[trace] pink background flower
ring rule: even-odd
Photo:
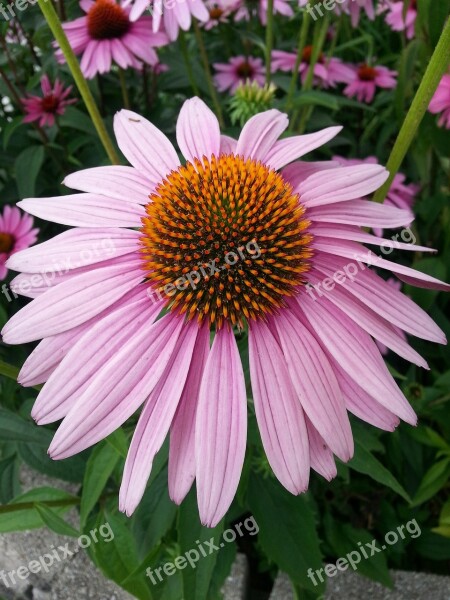
[[[0,216],[0,281],[5,278],[8,270],[5,263],[14,253],[27,248],[36,242],[39,231],[39,229],[33,227],[34,220],[30,215],[21,213],[19,208],[7,206],[4,207],[3,212]]]
[[[229,91],[232,95],[240,83],[251,82],[255,81],[262,86],[265,82],[265,68],[262,59],[249,56],[237,56],[230,59],[228,63],[216,63],[212,65],[217,72],[213,77],[219,92]]]
[[[440,115],[438,123],[440,127],[445,127],[450,130],[450,74],[445,74],[441,80],[428,108],[429,112]]]
[[[57,115],[63,115],[67,106],[76,102],[78,100],[68,98],[74,86],[65,87],[57,78],[52,88],[48,75],[44,75],[41,80],[42,97],[30,95],[21,99],[26,115],[23,120],[24,123],[39,121],[39,126],[53,126]]]
[[[348,97],[356,97],[359,102],[371,103],[374,99],[377,87],[385,89],[394,89],[397,84],[397,72],[389,69],[383,66],[378,65],[373,67],[366,64],[353,67],[353,78],[344,90],[344,94]]]

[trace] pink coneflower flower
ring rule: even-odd
[[[438,122],[439,126],[450,129],[450,74],[445,74],[441,80],[427,110],[433,114],[440,114]]]
[[[56,117],[63,115],[67,106],[76,102],[76,99],[69,99],[68,97],[72,90],[72,85],[65,88],[57,78],[52,88],[48,75],[44,75],[41,80],[42,97],[29,95],[21,100],[26,114],[23,120],[24,123],[39,121],[39,127],[48,126],[50,127],[54,125]]]
[[[109,166],[84,170],[68,176],[64,183],[82,193],[19,202],[29,213],[73,228],[36,247],[12,256],[9,266],[20,272],[17,285],[32,281],[34,273],[54,272],[59,258],[91,257],[89,262],[51,279],[51,288],[32,288],[33,301],[11,318],[2,331],[4,343],[19,344],[43,339],[23,366],[18,379],[24,386],[45,382],[31,414],[41,424],[62,420],[48,451],[55,460],[72,456],[109,435],[143,405],[126,460],[119,501],[120,509],[131,515],[142,498],[156,453],[170,430],[169,487],[171,499],[180,504],[196,478],[199,512],[203,525],[217,525],[231,504],[240,478],[246,446],[247,398],[244,374],[233,329],[248,330],[250,372],[254,406],[264,448],[276,477],[294,495],[307,490],[310,466],[329,479],[336,475],[333,453],[346,462],[353,454],[353,441],[347,410],[382,429],[393,430],[401,419],[415,425],[416,415],[387,369],[372,337],[413,363],[427,368],[425,360],[392,329],[392,325],[426,340],[445,344],[445,335],[425,312],[364,265],[372,262],[414,285],[439,289],[450,288],[433,277],[376,256],[361,244],[381,244],[363,228],[407,226],[412,219],[407,211],[359,199],[377,189],[387,179],[387,171],[379,165],[340,166],[333,162],[293,162],[332,139],[342,128],[334,127],[306,135],[278,139],[288,126],[288,116],[273,109],[250,118],[236,140],[221,135],[217,118],[199,98],[184,103],[176,125],[176,139],[187,162],[184,166],[170,140],[150,122],[132,111],[122,110],[115,116],[114,127],[118,145],[132,166]],[[409,250],[427,251],[424,247],[399,244]],[[336,274],[336,288],[330,292],[329,278]],[[352,280],[344,276],[352,262]]]
[[[268,0],[256,0],[256,3],[251,0],[243,0],[235,14],[235,21],[239,21],[243,20],[248,21],[255,12],[263,25],[267,25]],[[289,0],[274,0],[273,7],[273,14],[279,14],[286,17],[291,17],[295,14],[289,3]]]
[[[179,30],[187,31],[191,28],[192,16],[202,22],[207,22],[209,19],[209,12],[203,0],[176,0],[172,2],[165,0],[125,0],[126,7],[132,2],[130,17],[132,21],[136,21],[147,9],[151,10],[153,17],[153,31],[157,32],[160,29],[162,21],[170,41],[174,41],[178,38]]]
[[[209,18],[207,22],[203,24],[205,29],[209,30],[215,27],[221,23],[227,23],[231,14],[238,8],[239,0],[210,0],[206,2],[206,6],[209,12]]]
[[[143,62],[155,66],[158,62],[158,58],[154,48],[165,45],[168,41],[167,36],[162,32],[153,33],[153,18],[149,16],[142,16],[135,22],[130,20],[130,8],[125,7],[123,2],[117,3],[113,0],[81,0],[80,5],[87,15],[62,25],[74,52],[82,55],[80,66],[86,78],[91,79],[96,75],[109,72],[113,61],[123,69],[130,67],[140,70]],[[65,61],[64,56],[59,48],[55,54],[60,63]]]
[[[385,21],[393,31],[405,31],[407,39],[413,39],[415,32],[415,24],[417,16],[417,5],[416,0],[410,0],[405,14],[405,4],[403,0],[393,2],[391,1],[385,1],[381,6],[381,12],[388,11],[385,17]]]
[[[374,0],[339,0],[339,5],[337,5],[335,10],[339,15],[343,12],[351,16],[351,22],[353,27],[357,27],[359,23],[361,16],[361,12],[365,12],[370,20],[374,20],[375,16],[375,11]]]
[[[214,76],[214,80],[218,89],[220,92],[229,91],[230,94],[233,94],[239,85],[248,81],[252,82],[256,81],[261,87],[265,82],[265,68],[262,59],[249,56],[237,56],[230,59],[228,63],[216,63],[212,65],[217,72]]]
[[[353,76],[353,71],[352,67],[345,65],[339,58],[326,58],[322,53],[314,66],[314,74],[313,85],[325,88],[334,87],[339,83],[348,83]],[[279,71],[292,72],[295,67],[298,53],[275,50],[272,53],[272,72]],[[305,82],[310,66],[313,50],[313,46],[306,46],[303,50],[302,55],[302,59],[299,66],[299,73],[303,84]]]
[[[344,90],[344,94],[349,98],[356,97],[359,102],[371,103],[374,99],[377,87],[387,89],[392,89],[396,87],[397,83],[396,79],[397,73],[383,66],[377,66],[373,67],[366,64],[353,67],[353,79]]]
[[[33,219],[31,216],[24,214],[16,207],[5,206],[3,212],[0,216],[0,281],[5,278],[8,270],[5,263],[14,253],[27,248],[36,242],[39,229],[33,229]]]

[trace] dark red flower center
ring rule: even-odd
[[[0,253],[5,253],[7,254],[13,249],[14,245],[14,238],[11,234],[7,233],[1,233],[0,231]]]
[[[309,45],[304,48],[302,54],[302,62],[307,62],[305,63],[310,64],[313,52],[313,46]],[[321,53],[318,58],[317,62],[322,63],[324,62],[324,58],[323,53]]]
[[[89,35],[94,39],[99,40],[113,39],[120,38],[128,32],[131,24],[125,11],[117,4],[112,0],[97,0],[89,11],[87,17],[87,22]]]
[[[361,81],[373,81],[376,79],[377,75],[377,70],[374,68],[367,65],[362,65],[358,70],[358,76]]]
[[[254,69],[252,65],[247,61],[245,61],[240,64],[237,68],[237,73],[240,78],[245,79],[251,78],[254,74]]]
[[[45,112],[50,113],[55,113],[57,110],[59,106],[59,99],[52,94],[50,94],[42,98],[41,103],[42,108]]]
[[[216,20],[220,19],[224,12],[221,8],[217,7],[210,9],[209,14],[211,19]]]

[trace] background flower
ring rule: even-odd
[[[33,227],[33,218],[26,214],[22,214],[18,208],[6,205],[0,217],[0,281],[6,277],[8,270],[5,263],[14,253],[27,248],[36,242],[39,231],[39,229]]]
[[[238,56],[230,58],[229,63],[214,63],[213,66],[217,73],[213,76],[219,92],[229,91],[232,95],[237,88],[242,83],[254,81],[263,86],[265,80],[265,69],[262,59],[249,56]]]
[[[445,74],[441,80],[438,87],[428,108],[429,112],[440,115],[438,122],[439,126],[450,129],[450,74]]]
[[[68,98],[74,86],[65,87],[57,78],[52,88],[48,75],[44,75],[41,80],[42,97],[30,95],[26,98],[22,98],[22,102],[26,115],[23,120],[24,123],[38,121],[41,127],[46,126],[50,127],[54,125],[56,117],[63,115],[67,106],[76,102],[76,99]]]
[[[359,102],[371,103],[374,99],[377,87],[385,89],[392,89],[396,87],[397,83],[396,79],[397,73],[385,67],[377,65],[373,67],[365,64],[354,67],[353,74],[353,79],[344,90],[344,94],[349,97],[356,97]]]

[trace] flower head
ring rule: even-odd
[[[415,32],[415,24],[417,17],[417,4],[416,0],[408,0],[408,4],[405,12],[405,4],[404,0],[393,1],[389,0],[385,0],[385,2],[381,4],[380,12],[388,11],[385,17],[386,23],[390,26],[393,31],[405,31],[407,39],[413,39]]]
[[[240,0],[207,0],[206,5],[209,12],[209,19],[204,25],[205,30],[209,30],[215,27],[221,23],[227,23],[231,14],[239,7]]]
[[[33,229],[33,218],[28,215],[24,214],[16,207],[5,206],[3,212],[0,216],[0,281],[5,278],[8,270],[5,263],[14,253],[27,248],[35,243],[39,231],[37,228]]]
[[[180,29],[186,31],[190,29],[193,17],[204,23],[208,21],[210,17],[209,12],[204,0],[177,0],[173,1],[167,0],[125,0],[124,7],[132,4],[131,8],[130,17],[132,21],[138,20],[147,9],[151,10],[153,17],[153,31],[157,32],[161,27],[162,22],[170,41],[175,41],[178,37]]]
[[[265,82],[265,68],[262,59],[249,56],[238,56],[230,58],[229,63],[216,63],[212,65],[217,72],[214,76],[214,80],[219,91],[223,92],[228,90],[232,95],[241,83],[252,82],[256,82],[262,86]]]
[[[353,71],[351,67],[343,63],[340,59],[332,57],[328,58],[321,53],[318,57],[313,69],[314,75],[313,84],[324,88],[335,87],[339,83],[347,83],[353,78]],[[278,71],[291,72],[294,70],[297,60],[297,54],[293,52],[288,52],[277,50],[272,51],[272,72]],[[299,66],[299,72],[303,84],[307,77],[313,54],[313,46],[309,45],[303,49],[301,59]]]
[[[86,15],[68,23],[62,24],[74,52],[82,55],[80,66],[86,78],[91,79],[98,73],[106,73],[110,71],[113,62],[123,69],[130,67],[140,69],[143,63],[158,65],[158,58],[154,48],[165,45],[168,41],[166,35],[162,32],[153,33],[153,21],[151,16],[143,16],[134,22],[130,18],[130,8],[125,6],[124,2],[118,3],[114,0],[81,0],[80,5]],[[59,62],[65,61],[62,51],[58,49],[55,54]]]
[[[346,88],[344,90],[344,94],[348,97],[356,97],[359,102],[371,103],[374,99],[377,88],[392,89],[396,87],[397,83],[396,79],[397,73],[383,66],[370,66],[366,64],[353,67],[353,76]]]
[[[48,75],[44,75],[41,80],[42,96],[35,96],[29,95],[21,100],[26,114],[23,120],[26,123],[35,121],[39,121],[39,126],[54,126],[56,116],[63,115],[67,106],[76,102],[76,99],[72,99],[68,98],[72,90],[72,85],[65,88],[57,78],[52,88]]]
[[[450,74],[445,74],[441,80],[428,108],[428,111],[434,114],[440,114],[438,122],[439,126],[450,129]]]
[[[239,122],[241,126],[253,116],[271,108],[274,97],[277,88],[272,84],[261,86],[255,81],[252,82],[240,83],[233,96],[230,101],[230,115],[233,125]]]
[[[372,336],[412,363],[426,367],[425,361],[391,326],[428,340],[445,343],[445,335],[425,312],[364,265],[373,262],[412,284],[439,289],[450,288],[433,277],[376,256],[361,244],[385,243],[363,229],[376,226],[397,227],[411,223],[410,212],[360,199],[378,188],[389,175],[383,167],[371,164],[343,167],[334,162],[295,162],[339,134],[339,126],[314,133],[278,139],[288,127],[288,116],[274,109],[255,115],[244,126],[237,140],[221,135],[217,118],[199,98],[184,103],[175,128],[178,145],[187,162],[183,165],[169,138],[138,114],[123,109],[115,116],[114,127],[119,147],[132,166],[110,166],[84,170],[68,176],[64,184],[82,193],[51,198],[23,200],[20,205],[33,214],[74,228],[41,245],[12,256],[9,266],[21,272],[18,282],[31,281],[33,272],[55,272],[60,254],[74,259],[70,271],[50,278],[50,289],[32,288],[33,301],[11,318],[2,331],[5,344],[43,339],[22,368],[19,380],[24,386],[45,382],[31,414],[41,424],[63,419],[48,451],[55,460],[70,456],[106,437],[143,405],[128,453],[119,498],[120,509],[131,515],[142,497],[156,454],[170,430],[169,491],[174,502],[182,502],[195,478],[201,522],[212,527],[226,514],[236,492],[245,456],[247,421],[247,396],[244,375],[234,331],[248,332],[250,375],[256,416],[269,463],[281,483],[295,495],[307,490],[310,466],[329,480],[336,475],[333,453],[346,462],[353,454],[353,442],[347,410],[382,429],[393,430],[401,419],[415,424],[416,416],[384,364]],[[427,251],[423,247],[399,244],[400,249]],[[335,273],[337,286],[331,292],[328,283]],[[81,268],[75,258],[89,256]]]

